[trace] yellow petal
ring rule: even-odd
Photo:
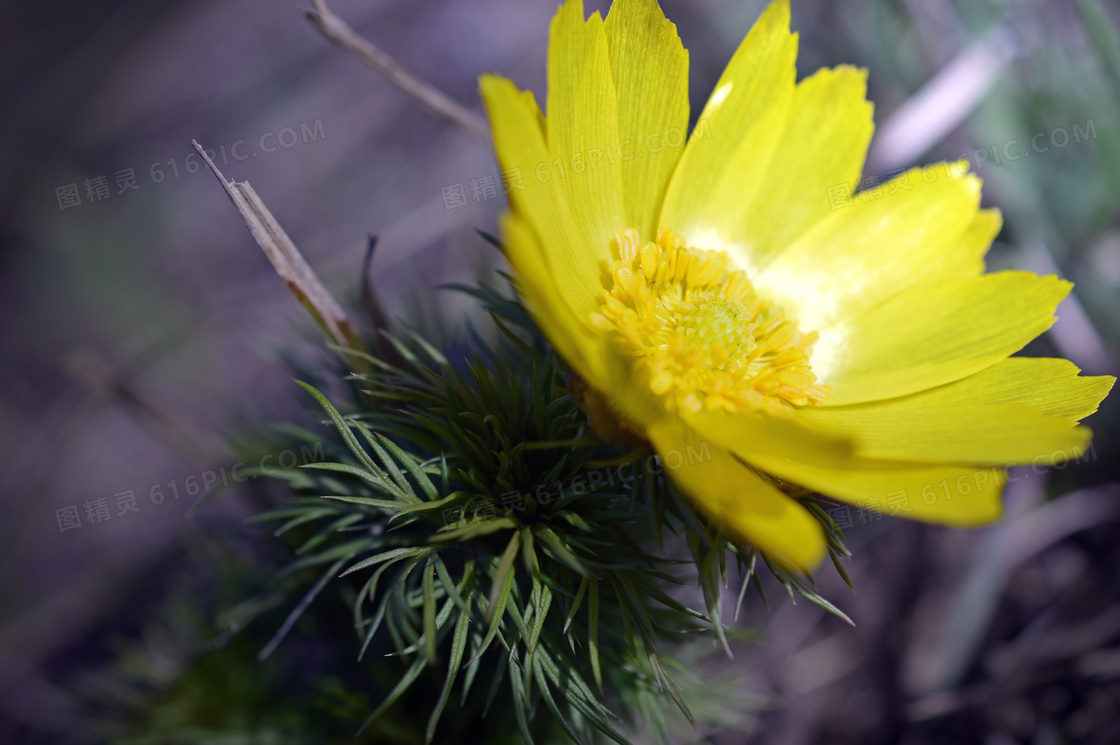
[[[691,429],[705,438],[709,438],[740,454],[761,452],[773,455],[783,456],[797,453],[805,449],[811,449],[838,458],[854,453],[854,446],[845,436],[828,433],[822,428],[814,428],[795,419],[781,419],[765,414],[734,414],[722,411],[703,411],[695,414],[685,414],[681,416]]]
[[[666,19],[656,0],[616,0],[612,5],[605,22],[612,74],[618,99],[619,133],[618,147],[603,157],[617,157],[621,163],[626,223],[650,239],[656,234],[658,213],[669,179],[682,153],[688,126],[688,54],[681,43],[674,24]]]
[[[831,497],[871,509],[892,513],[889,502],[901,500],[902,505],[897,512],[905,517],[953,525],[979,525],[998,519],[1001,509],[999,498],[1004,476],[1001,468],[942,465],[875,459],[853,454],[834,447],[817,447],[813,439],[806,439],[804,447],[760,446],[759,441],[740,436],[727,428],[707,427],[696,434],[711,446],[723,447],[767,474]]]
[[[761,294],[781,306],[789,317],[796,318],[803,329],[823,331],[840,319],[854,318],[923,279],[922,271],[950,253],[976,215],[980,197],[980,181],[973,176],[962,175],[967,163],[912,169],[879,188],[878,197],[837,209],[777,256],[753,281]]]
[[[927,272],[922,272],[923,281],[931,284],[936,282],[968,278],[981,275],[985,269],[984,257],[1002,227],[1002,215],[998,209],[985,209],[978,212],[955,246],[946,255],[937,257]]]
[[[1013,354],[1053,324],[1055,308],[1072,286],[1054,276],[1040,277],[1030,273],[1007,271],[941,284],[925,290],[905,292],[864,315],[824,331],[812,357],[813,371],[833,390],[825,405],[836,406],[903,396],[958,380],[986,368]]]
[[[998,520],[1002,511],[1000,493],[1006,478],[1001,468],[940,466],[857,458],[838,460],[814,459],[814,453],[806,450],[803,461],[758,454],[749,461],[760,469],[823,494],[861,507],[903,517],[956,526],[973,526],[986,524]]]
[[[1115,378],[1110,376],[1084,377],[1079,375],[1080,370],[1072,363],[1064,359],[1011,357],[956,382],[886,402],[899,409],[930,410],[948,407],[1003,403],[1018,403],[1033,407],[1049,417],[1057,417],[1072,423],[1092,414],[1113,386]],[[878,404],[844,407],[855,411]]]
[[[670,420],[673,418],[647,385],[641,385],[634,378],[635,374],[629,356],[618,351],[618,340],[607,337],[600,339],[599,356],[605,368],[607,385],[599,387],[599,391],[614,407],[613,413],[638,436],[645,436],[647,427],[658,421]]]
[[[605,148],[616,148],[620,141],[618,103],[612,76],[607,37],[601,17],[596,13],[585,21],[582,0],[568,0],[558,11],[551,24],[548,57],[547,135],[549,153],[548,162],[534,173],[534,180],[545,178],[558,184],[565,196],[575,222],[574,239],[583,243],[586,252],[599,256],[594,266],[605,275],[609,272],[610,242],[627,227],[624,209],[620,162],[617,158],[605,158]]]
[[[1050,462],[1061,462],[1082,456],[1091,434],[1087,427],[1074,427],[1067,420],[1047,416],[1038,410],[1019,403],[974,403],[963,405],[916,407],[901,398],[871,404],[799,411],[798,419],[829,435],[853,440],[858,454],[870,458],[930,463],[956,463],[1008,465],[1030,463],[1040,459]]]
[[[510,177],[509,199],[512,213],[527,221],[542,241],[549,258],[557,293],[573,311],[585,317],[596,307],[602,291],[597,263],[609,255],[607,245],[590,245],[582,240],[558,178],[542,182],[534,173],[537,164],[547,164],[549,155],[540,126],[540,111],[530,94],[519,91],[513,83],[499,76],[485,75],[480,78],[480,92],[489,116],[496,155],[501,168]]]
[[[518,292],[526,302],[536,322],[561,357],[591,386],[601,390],[608,384],[601,349],[601,341],[587,323],[586,317],[576,313],[560,295],[553,279],[556,275],[546,253],[542,249],[538,238],[526,220],[511,214],[502,215],[500,222],[506,255],[515,272]]]
[[[861,456],[928,462],[996,463],[1001,464],[1046,462],[1052,465],[1083,456],[1090,430],[1072,424],[1094,412],[1115,381],[1113,377],[1078,377],[1079,369],[1064,359],[1008,358],[960,381],[907,396],[870,403],[798,411],[797,420],[832,436],[853,440]]]
[[[719,445],[703,442],[678,424],[657,424],[649,429],[649,436],[670,478],[713,524],[720,526],[733,538],[749,543],[784,564],[806,571],[815,568],[824,556],[826,548],[820,524],[797,502],[763,480]]]
[[[789,0],[779,0],[766,9],[733,56],[702,112],[667,191],[659,224],[684,236],[690,245],[742,254],[744,250],[743,220],[746,207],[767,176],[767,167],[781,137],[794,92],[797,37],[789,32]]]
[[[872,104],[865,99],[867,71],[845,66],[832,69],[821,69],[797,85],[784,131],[769,165],[765,188],[759,190],[739,224],[741,240],[749,256],[743,268],[752,273],[766,265],[775,253],[786,248],[796,238],[831,213],[829,188],[850,186],[859,179],[873,129]]]

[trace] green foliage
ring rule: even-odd
[[[740,568],[740,604],[748,586],[761,588],[756,571],[760,558],[784,586],[839,614],[812,589],[811,581],[772,564],[750,547],[735,545],[695,513],[663,474],[649,448],[628,449],[596,440],[568,389],[568,372],[542,339],[522,306],[490,288],[457,288],[484,303],[499,333],[494,343],[473,332],[466,360],[454,364],[415,331],[385,336],[378,354],[339,349],[351,360],[356,399],[344,414],[317,388],[300,383],[326,414],[338,438],[327,460],[284,473],[295,498],[255,519],[281,523],[275,533],[291,540],[297,557],[280,579],[303,587],[303,595],[261,656],[272,653],[324,589],[336,584],[351,606],[356,648],[361,659],[375,651],[406,663],[388,694],[368,716],[362,729],[384,721],[429,669],[439,671],[424,729],[426,743],[449,739],[440,723],[450,703],[511,710],[521,737],[529,744],[542,738],[541,710],[575,742],[627,741],[623,732],[642,722],[664,741],[678,721],[697,722],[685,691],[698,688],[675,654],[689,637],[710,632],[729,656],[731,651],[723,604],[730,556]],[[696,610],[679,601],[674,587],[695,577],[703,591],[704,607]],[[834,560],[847,555],[840,532],[820,507],[807,498],[828,532]],[[666,716],[665,697],[672,700],[681,716]]]

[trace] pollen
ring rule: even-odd
[[[812,348],[818,337],[816,332],[805,333],[775,305],[759,298],[745,272],[731,269],[726,253],[690,248],[668,229],[660,228],[654,241],[643,244],[637,231],[630,228],[617,236],[618,258],[611,267],[613,285],[590,320],[602,332],[613,335],[618,351],[629,360],[639,381],[670,411],[696,412],[721,409],[732,412],[764,412],[787,416],[795,407],[818,405],[831,393],[828,386],[818,384],[809,364]]]

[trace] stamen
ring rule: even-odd
[[[664,227],[658,230],[656,241],[642,244],[638,232],[631,227],[617,237],[619,259],[612,264],[613,288],[603,296],[600,309],[590,316],[595,328],[615,335],[620,350],[631,358],[635,369],[653,394],[661,398],[667,410],[763,411],[787,416],[795,406],[819,405],[830,393],[829,386],[817,384],[808,362],[818,333],[804,333],[776,306],[758,297],[744,271],[729,271],[726,253],[687,248],[683,240]]]

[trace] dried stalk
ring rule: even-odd
[[[471,136],[484,142],[489,142],[489,128],[484,119],[452,99],[437,88],[408,71],[385,52],[357,33],[344,21],[330,11],[324,0],[314,0],[315,9],[304,8],[300,10],[308,20],[328,41],[339,47],[398,87],[437,115],[461,127]]]
[[[327,290],[292,241],[249,184],[226,179],[199,143],[192,140],[192,144],[220,182],[253,236],[283,280],[333,341],[342,346],[358,349],[364,348],[354,326],[341,306]]]

